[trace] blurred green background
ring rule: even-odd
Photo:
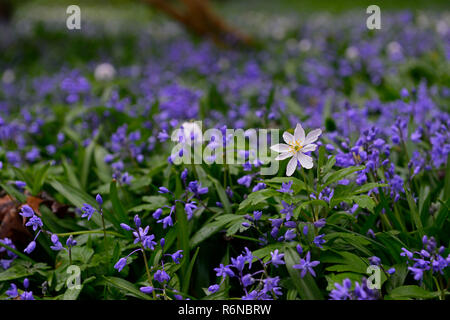
[[[227,15],[234,12],[251,11],[258,11],[276,13],[292,13],[307,14],[313,12],[324,11],[332,13],[338,13],[353,9],[356,10],[365,10],[369,5],[374,4],[380,6],[381,10],[449,10],[450,6],[450,1],[446,0],[385,0],[381,1],[365,0],[317,0],[313,1],[301,0],[209,0],[219,13]],[[65,8],[69,5],[74,4],[78,5],[87,11],[88,16],[91,12],[95,12],[99,17],[117,17],[130,18],[136,21],[150,17],[154,11],[144,1],[138,0],[22,0],[0,0],[0,6],[8,6],[13,9],[13,17],[18,18],[27,17],[31,15],[39,19],[51,19],[52,16],[56,17],[63,7]],[[40,9],[46,8],[44,14]]]

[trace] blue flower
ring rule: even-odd
[[[284,238],[286,241],[290,241],[296,238],[297,235],[295,229],[290,229],[288,230],[287,230],[284,236]]]
[[[325,218],[322,218],[320,219],[315,222],[314,221],[314,226],[317,228],[321,228],[325,226],[326,225],[326,221]]]
[[[351,288],[352,284],[350,279],[347,278],[343,280],[343,284],[341,286],[339,283],[335,283],[335,289],[330,292],[330,296],[331,300],[343,300],[352,299],[351,292]]]
[[[216,276],[220,276],[227,277],[227,276],[234,277],[235,275],[233,271],[228,267],[230,266],[224,266],[223,264],[219,264],[221,265],[217,268],[214,268],[214,271],[216,271]]]
[[[191,192],[198,198],[200,195],[208,193],[208,187],[202,187],[200,182],[196,181],[190,181],[188,185],[187,190]]]
[[[182,255],[183,250],[179,250],[177,251],[173,254],[170,255],[172,259],[175,262],[173,263],[179,264],[180,262],[179,260],[183,257],[183,253]]]
[[[154,250],[154,246],[158,244],[154,241],[153,241],[155,238],[156,237],[153,234],[143,237],[142,242],[144,248],[147,249]]]
[[[88,220],[90,220],[94,212],[97,210],[90,205],[86,203],[84,203],[82,208],[81,209],[83,213],[81,217],[84,218],[88,217]]]
[[[34,251],[35,247],[36,247],[36,243],[35,241],[31,241],[28,245],[24,250],[25,253],[29,254]]]
[[[243,255],[239,255],[239,256],[235,258],[231,258],[232,265],[241,272],[244,268],[246,260]]]
[[[73,239],[73,237],[74,236],[70,235],[66,242],[66,244],[68,247],[72,247],[77,245],[77,241]]]
[[[412,267],[408,267],[408,268],[414,275],[414,279],[417,281],[422,280],[423,276],[424,269]]]
[[[293,190],[291,188],[293,184],[293,181],[291,180],[286,183],[282,183],[281,188],[276,191],[278,191],[282,193],[286,193],[291,194],[293,193]]]
[[[124,223],[121,223],[120,225],[124,230],[129,231],[133,230],[131,227]]]
[[[323,234],[316,236],[313,241],[313,242],[317,247],[322,248],[323,248],[322,244],[323,244],[327,241],[323,239],[325,235]]]
[[[18,295],[18,290],[16,285],[12,283],[11,283],[10,287],[5,293],[11,298],[16,298]]]
[[[185,209],[187,216],[187,217],[189,221],[192,217],[193,215],[193,211],[198,208],[197,207],[194,200],[185,204]]]
[[[263,290],[264,293],[272,292],[273,294],[278,295],[276,296],[282,295],[281,287],[279,287],[280,278],[278,276],[273,278],[269,277],[263,280],[264,285]]]
[[[154,290],[155,289],[151,286],[146,286],[144,287],[140,287],[140,291],[146,294],[149,294],[153,292]]]
[[[38,217],[35,215],[31,217],[25,225],[26,227],[32,226],[33,230],[36,231],[37,229],[38,228],[43,226],[42,220]]]
[[[170,280],[170,276],[163,270],[157,270],[157,271],[154,275],[154,279],[160,283],[162,284],[163,283]]]
[[[26,187],[26,183],[22,181],[18,180],[16,181],[15,182],[16,187],[18,187],[20,189],[24,189]]]
[[[290,220],[293,214],[293,210],[295,209],[295,205],[291,205],[282,200],[283,209],[279,212],[286,215],[286,220]]]
[[[212,293],[213,293],[217,292],[220,288],[221,287],[217,284],[215,284],[210,286],[209,285],[208,291]]]
[[[28,205],[23,205],[21,208],[21,212],[19,214],[23,216],[23,217],[30,218],[34,215],[34,212],[32,208]]]
[[[164,211],[160,208],[158,208],[152,215],[153,218],[155,219],[159,219],[161,215],[163,212]]]
[[[254,220],[257,221],[261,218],[262,214],[262,211],[255,211],[253,212]]]
[[[163,194],[170,193],[170,189],[169,191],[166,187],[160,187],[158,192]]]
[[[126,266],[127,262],[127,258],[121,258],[114,266],[115,269],[119,272],[121,272],[124,267]]]
[[[58,236],[56,234],[52,234],[51,239],[53,246],[50,246],[51,249],[55,251],[59,251],[63,249],[64,249],[60,241],[59,240]]]
[[[252,274],[248,274],[244,275],[241,279],[243,286],[246,287],[252,285],[255,281],[255,279],[250,275]]]
[[[162,219],[157,221],[157,223],[163,223],[163,229],[166,229],[168,225],[169,226],[173,226],[173,222],[171,217],[170,215]]]
[[[294,269],[298,269],[302,270],[301,272],[301,276],[302,278],[309,272],[311,275],[315,277],[316,274],[315,273],[313,269],[313,267],[317,266],[320,262],[318,261],[310,261],[310,253],[308,250],[308,254],[307,252],[305,259],[300,259],[300,263],[292,266]]]
[[[381,264],[381,259],[375,256],[371,256],[373,257],[369,257],[369,261],[374,265],[378,265],[377,266]]]
[[[286,263],[282,260],[284,256],[284,254],[279,254],[278,252],[280,251],[277,249],[273,251],[275,252],[271,252],[271,263],[276,267],[278,267],[278,265],[282,265]]]
[[[96,201],[99,205],[101,207],[103,203],[103,200],[100,194],[97,194],[96,197]]]
[[[258,183],[257,184],[257,185],[253,187],[252,192],[254,192],[265,189],[266,188],[266,184],[262,182]]]

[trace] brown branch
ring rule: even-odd
[[[164,12],[167,15],[173,18],[192,32],[200,36],[209,38],[219,45],[229,45],[233,43],[237,43],[247,45],[252,45],[253,43],[251,38],[228,25],[221,17],[214,12],[207,0],[181,0],[184,6],[184,10],[180,10],[171,4],[166,0],[142,0],[145,2]]]

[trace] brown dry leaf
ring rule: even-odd
[[[0,197],[0,239],[7,238],[11,239],[14,244],[18,247],[26,247],[32,238],[32,234],[25,225],[26,218],[23,217],[19,214],[21,207],[26,204],[21,204],[8,195]],[[38,206],[45,205],[56,215],[60,218],[64,218],[68,213],[69,206],[57,202],[47,194],[43,193],[36,197],[29,194],[25,203],[30,206],[37,215],[42,216]]]
[[[0,197],[0,206],[5,203],[7,203],[13,201],[13,199],[8,195],[4,195],[6,196]]]
[[[15,245],[19,247],[24,247],[28,244],[32,237],[32,235],[29,231],[23,224],[23,217],[19,215],[19,210],[15,201],[11,201],[0,206],[0,216],[1,220],[0,229],[0,238],[2,239],[7,237],[12,240]]]
[[[41,214],[39,210],[39,206],[44,200],[40,198],[32,196],[28,196],[26,202],[27,206],[28,204],[38,216],[41,216]]]

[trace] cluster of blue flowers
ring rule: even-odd
[[[444,246],[438,247],[437,243],[434,237],[429,237],[425,235],[422,239],[423,247],[420,251],[416,251],[412,252],[405,248],[402,248],[400,255],[407,258],[407,262],[409,265],[408,270],[412,273],[415,280],[422,281],[426,273],[444,275],[444,271],[450,264],[450,253],[446,258],[442,256],[445,250]]]

